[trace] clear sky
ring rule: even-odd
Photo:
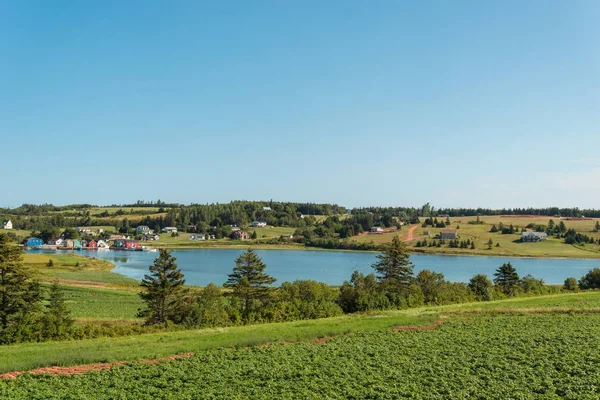
[[[141,199],[190,203],[227,202],[234,199],[333,202],[351,207],[370,205],[408,205],[514,207],[558,205],[600,208],[600,1],[587,1],[259,1],[43,1],[0,1],[0,206],[16,206],[22,203],[126,203]]]

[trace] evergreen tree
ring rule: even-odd
[[[494,224],[493,224],[490,230],[490,232],[494,233],[499,231],[498,230],[498,229],[496,225]]]
[[[141,285],[146,291],[138,293],[144,302],[146,307],[139,312],[138,316],[146,318],[146,324],[166,324],[170,321],[182,320],[180,313],[183,308],[182,305],[185,295],[183,287],[185,283],[184,276],[175,262],[177,258],[170,255],[170,251],[165,249],[161,249],[159,255],[154,261],[153,265],[149,267],[150,274],[144,276]]]
[[[492,299],[492,295],[493,285],[492,281],[484,274],[477,274],[471,278],[468,285],[471,290],[478,300],[483,301],[488,301]]]
[[[487,243],[488,245],[488,249],[491,250],[493,245],[493,240],[490,238]]]
[[[471,242],[470,248],[473,249],[475,249],[475,242],[473,242],[475,241]]]
[[[395,236],[390,243],[382,247],[382,254],[377,256],[378,261],[371,265],[375,270],[378,281],[384,285],[389,290],[393,292],[401,291],[409,286],[413,279],[413,264],[409,261],[410,253],[405,244],[398,236]]]
[[[43,336],[48,339],[67,338],[74,321],[71,317],[71,314],[65,302],[64,293],[56,279],[50,289],[50,296],[49,303],[46,307],[43,319]]]
[[[257,240],[257,233],[255,229],[251,235],[251,239],[255,240],[256,238]],[[351,236],[353,235],[348,235]]]
[[[0,233],[0,343],[10,343],[24,340],[37,334],[38,329],[34,327],[37,312],[41,303],[41,295],[39,284],[31,279],[30,275],[22,264],[22,248],[11,242],[6,234]]]
[[[518,274],[515,268],[508,262],[499,267],[494,274],[494,283],[502,290],[504,294],[509,295],[514,294],[515,289],[518,285],[520,279]]]
[[[263,304],[268,300],[270,293],[269,285],[275,282],[276,279],[264,273],[266,266],[253,250],[249,249],[244,253],[237,257],[235,261],[235,266],[232,273],[228,275],[228,280],[223,286],[234,290],[232,295],[241,301],[242,311],[242,315],[245,322],[250,322],[250,317],[252,312],[257,310],[259,306]]]

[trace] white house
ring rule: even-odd
[[[253,221],[252,226],[253,227],[266,227],[267,225],[267,223],[263,221]]]
[[[263,209],[262,207],[263,211],[271,211],[271,207],[263,207]]]
[[[383,233],[384,231],[385,230],[381,227],[372,227],[370,231],[372,233]]]
[[[110,246],[103,240],[99,240],[97,243],[97,248],[100,249],[109,249]]]
[[[64,241],[64,239],[62,238],[54,238],[49,240],[48,240],[47,244],[50,245],[54,245],[58,247],[60,247],[63,245]]]
[[[204,240],[206,239],[206,235],[202,233],[198,234],[194,234],[190,235],[189,240]]]
[[[542,240],[547,240],[547,234],[543,232],[522,232],[521,235],[521,240],[524,242],[538,242]]]
[[[2,229],[8,229],[6,230],[13,229],[13,225],[11,221],[9,220],[4,220],[2,223]]]
[[[175,227],[166,227],[162,229],[162,233],[163,232],[169,233],[178,232],[177,228]]]

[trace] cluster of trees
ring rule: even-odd
[[[497,227],[494,223],[492,226],[490,230],[490,232],[494,233],[496,232],[500,232],[503,234],[511,234],[518,233],[518,227],[515,227],[512,223],[507,226],[500,222],[498,226]]]
[[[475,242],[469,239],[463,240],[454,239],[456,240],[448,240],[448,247],[450,248],[475,249]],[[426,238],[421,241],[417,241],[416,247],[437,247],[439,248],[446,244],[446,239],[433,240],[429,241]]]
[[[32,279],[28,271],[22,264],[22,248],[16,245],[4,234],[0,234],[0,344],[6,344],[25,341],[37,341],[69,337],[73,322],[65,302],[64,295],[57,282],[54,282],[47,293],[38,282]],[[43,300],[47,300],[46,305]]]
[[[520,278],[510,263],[504,264],[497,270],[492,281],[485,275],[475,275],[468,284],[447,281],[441,273],[424,270],[415,275],[406,245],[397,236],[391,243],[384,245],[373,266],[374,272],[369,275],[354,271],[349,281],[345,281],[339,289],[311,280],[305,280],[283,283],[279,288],[271,286],[276,280],[265,272],[266,264],[250,249],[235,260],[235,266],[224,285],[225,291],[212,283],[197,293],[185,288],[183,275],[176,265],[174,257],[166,250],[162,250],[142,282],[143,290],[140,294],[146,306],[139,314],[146,319],[146,324],[185,324],[189,326],[212,326],[318,318],[361,311],[408,308],[429,304],[438,305],[474,301],[484,301],[522,294],[539,294],[555,292],[561,288],[545,285],[543,281],[530,275]],[[598,280],[600,285],[600,269]]]
[[[598,243],[595,239],[584,234],[576,232],[574,229],[568,229],[564,235],[564,239],[565,243],[570,244],[575,244],[584,245],[589,243],[592,244]]]
[[[451,223],[449,217],[447,217],[445,222],[441,220],[438,221],[437,217],[427,217],[424,221],[422,225],[423,228],[430,226],[436,228],[444,228]]]
[[[545,208],[511,208],[507,209],[469,208],[456,208],[452,209],[448,208],[437,209],[432,215],[448,215],[452,217],[469,216],[473,216],[480,215],[485,216],[508,215],[526,215],[549,216],[573,217],[577,218],[581,217],[600,218],[600,210],[592,209],[567,208],[551,207]]]

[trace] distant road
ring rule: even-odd
[[[419,224],[415,224],[409,228],[407,232],[407,236],[405,240],[403,241],[408,242],[414,240],[414,233],[415,229],[419,226]]]

